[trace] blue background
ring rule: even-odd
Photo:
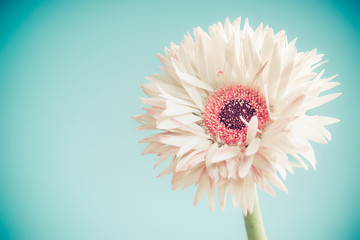
[[[354,1],[203,1],[116,1],[13,1],[0,3],[0,239],[43,240],[76,239],[246,239],[241,210],[233,208],[230,200],[223,214],[217,201],[214,213],[209,208],[205,197],[193,208],[194,188],[171,192],[170,176],[155,178],[165,165],[153,171],[156,156],[140,156],[145,146],[136,142],[151,133],[133,131],[138,124],[129,117],[143,112],[137,96],[144,96],[139,86],[147,81],[143,77],[160,72],[156,55],[172,42],[179,44],[186,32],[199,25],[205,29],[214,22],[223,21],[227,15],[233,21],[237,16],[248,17],[254,29],[261,21],[277,30],[286,29],[289,40],[298,37],[297,47],[300,52],[315,48],[327,58],[325,77],[341,74],[336,80],[342,84],[331,92],[344,92],[340,98],[317,109],[314,114],[337,117],[341,122],[329,127],[334,139],[329,145],[314,144],[318,163],[317,171],[297,169],[285,182],[289,190],[289,194],[278,191],[275,198],[263,193],[259,193],[264,222],[269,239],[360,239],[359,176],[359,100],[358,93],[360,89],[359,44],[360,30],[359,5]]]

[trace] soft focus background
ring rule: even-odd
[[[144,96],[139,85],[145,83],[144,77],[160,71],[156,55],[172,42],[179,44],[185,34],[198,25],[207,30],[208,26],[219,21],[223,22],[228,15],[232,21],[238,16],[248,17],[253,28],[262,22],[277,30],[286,29],[289,40],[298,37],[297,47],[300,52],[316,48],[330,61],[323,66],[326,70],[325,77],[340,74],[336,80],[343,83],[332,92],[344,92],[340,98],[317,109],[314,113],[340,118],[342,122],[328,127],[334,138],[329,145],[314,144],[318,162],[317,171],[297,169],[294,175],[289,175],[286,182],[290,194],[278,191],[275,198],[263,193],[259,195],[265,226],[269,239],[289,239],[293,240],[314,239],[360,239],[359,176],[359,94],[360,87],[359,46],[360,28],[359,5],[354,1],[228,1],[197,1],[189,0],[169,2],[164,0],[146,1],[0,1],[0,239],[10,240],[175,239],[246,239],[246,235],[241,210],[233,208],[230,199],[223,214],[217,201],[215,212],[210,211],[205,197],[193,208],[195,189],[191,187],[183,191],[171,192],[170,176],[155,178],[165,165],[153,170],[156,156],[140,156],[145,146],[136,143],[150,133],[133,131],[138,124],[129,117],[143,112],[138,96]]]

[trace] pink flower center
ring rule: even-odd
[[[205,106],[204,119],[205,126],[207,127],[213,137],[219,141],[222,141],[229,145],[238,144],[239,142],[244,143],[246,140],[247,124],[254,115],[256,115],[258,119],[258,129],[263,130],[268,124],[270,118],[268,112],[264,95],[257,90],[239,85],[232,85],[227,87],[222,88],[209,97]]]

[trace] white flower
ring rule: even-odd
[[[332,100],[341,94],[319,95],[339,84],[331,81],[335,76],[323,79],[324,70],[318,73],[312,71],[322,64],[322,55],[316,54],[316,49],[309,52],[297,52],[294,40],[288,43],[284,30],[274,34],[273,29],[267,26],[263,28],[262,23],[255,31],[249,26],[247,18],[241,31],[240,26],[240,17],[231,24],[227,18],[224,26],[220,23],[209,26],[209,35],[200,28],[194,28],[194,40],[188,33],[179,46],[172,44],[170,49],[165,49],[164,56],[158,55],[162,65],[161,69],[164,75],[154,75],[146,79],[150,82],[141,86],[149,98],[141,98],[142,103],[150,105],[145,114],[132,117],[142,124],[137,130],[149,130],[158,129],[163,131],[140,141],[148,144],[143,154],[154,153],[160,156],[155,167],[170,157],[170,164],[160,175],[173,174],[172,183],[174,189],[185,188],[195,183],[197,188],[194,205],[198,202],[205,191],[211,209],[214,209],[214,190],[217,186],[220,204],[224,210],[227,194],[231,194],[234,206],[241,204],[244,215],[252,212],[256,195],[256,184],[262,190],[275,195],[270,183],[287,193],[287,189],[277,174],[285,179],[287,170],[293,174],[293,167],[302,167],[308,170],[307,160],[314,169],[316,163],[314,153],[309,140],[325,144],[331,137],[330,132],[323,127],[337,122],[334,118],[307,115],[307,111]],[[289,161],[289,154],[298,162]]]

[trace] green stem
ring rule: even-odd
[[[244,215],[245,224],[247,232],[248,240],[267,240],[266,236],[260,210],[257,194],[256,195],[256,196],[253,213],[251,215],[248,211],[246,218]]]

